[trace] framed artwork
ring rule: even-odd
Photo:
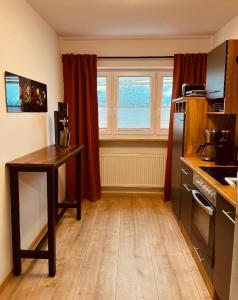
[[[5,71],[6,102],[7,108],[7,112],[47,112],[47,85],[24,77]]]

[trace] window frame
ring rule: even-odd
[[[98,69],[97,77],[107,77],[107,83],[106,85],[107,89],[107,123],[108,127],[105,129],[99,127],[99,139],[102,140],[168,140],[168,129],[161,128],[160,126],[162,103],[162,91],[163,77],[173,77],[173,71],[171,68],[165,69],[158,69],[154,70],[146,69],[132,70],[122,69],[118,70],[112,69],[102,70]],[[119,90],[119,76],[138,77],[144,77],[151,76],[151,82],[151,128],[147,129],[146,128],[138,129],[140,128],[133,129],[129,128],[121,129],[117,128],[117,109]]]
[[[112,123],[111,112],[113,111],[112,106],[112,100],[111,102],[112,96],[112,87],[111,80],[112,82],[111,73],[109,72],[97,72],[97,77],[106,77],[106,91],[107,117],[107,127],[105,128],[99,128],[99,136],[111,134]]]
[[[116,135],[132,135],[136,134],[143,135],[150,135],[154,134],[155,129],[153,125],[154,123],[154,100],[155,96],[154,93],[155,79],[154,72],[144,72],[126,71],[127,72],[121,71],[123,72],[114,72],[113,74],[114,86],[113,90],[115,91],[115,94],[113,106],[114,107],[115,115],[113,119],[113,134]],[[150,128],[118,128],[118,110],[119,90],[119,77],[151,77],[150,94]]]
[[[168,136],[168,133],[169,129],[163,128],[160,126],[161,120],[162,101],[163,91],[163,77],[172,77],[173,80],[173,70],[160,70],[158,71],[157,72],[157,83],[158,83],[156,91],[157,93],[156,97],[159,101],[157,115],[157,121],[158,119],[157,126],[157,130],[156,130],[160,135],[164,136]],[[172,98],[172,95],[171,96]]]

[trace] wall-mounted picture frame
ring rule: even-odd
[[[7,112],[47,112],[47,85],[24,77],[22,76],[5,71],[5,80],[6,98]]]

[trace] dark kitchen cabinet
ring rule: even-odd
[[[215,232],[215,242],[214,265],[214,271],[213,276],[215,289],[218,295],[220,300],[229,300],[230,281],[231,277],[232,258],[233,248],[235,221],[235,208],[219,195],[218,194],[217,201],[216,209]]]
[[[193,178],[193,171],[188,167],[184,164],[182,164],[181,173],[181,180],[180,201],[180,219],[181,223],[189,236],[190,237],[191,237],[191,233],[192,213],[192,202],[193,204],[192,198]]]
[[[238,40],[227,40],[217,47],[208,53],[207,60],[207,70],[206,89],[212,92],[207,95],[207,110],[209,114],[215,113],[214,109],[213,104],[216,103],[222,104],[224,108],[222,112],[225,114],[237,114],[238,112],[237,99],[238,95],[238,91],[237,87],[238,83],[238,65],[237,61],[238,53]]]

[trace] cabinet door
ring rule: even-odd
[[[183,154],[183,148],[184,126],[184,121],[185,117],[184,113],[175,113],[174,116],[173,138],[172,162],[171,187],[171,196],[172,206],[175,214],[178,219],[180,218],[180,193],[181,173],[181,162],[180,158]]]
[[[238,66],[237,62],[238,52],[238,40],[228,40],[227,62],[226,69],[225,91],[225,113],[230,114],[238,114],[237,100],[238,94],[238,88],[237,90],[238,82]]]
[[[220,299],[221,300],[229,300],[230,282],[231,277],[232,257],[233,250],[234,232],[234,226],[235,208],[228,203],[225,199],[218,195],[217,202],[216,210],[215,233],[214,273],[213,275],[215,289]]]
[[[192,214],[192,187],[193,173],[191,169],[187,167],[182,165],[181,174],[181,188],[180,199],[181,197],[180,204],[180,216],[181,222],[182,224],[189,236],[191,236],[191,232]]]

